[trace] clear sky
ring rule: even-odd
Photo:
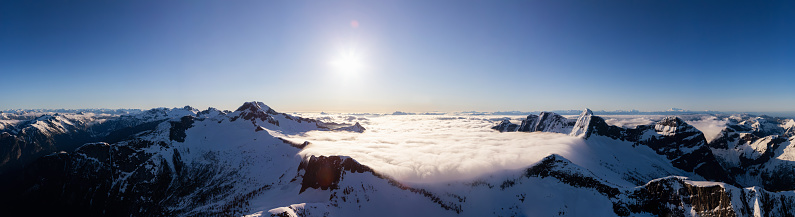
[[[280,111],[390,112],[395,111],[482,111],[579,109],[587,107],[597,110],[635,109],[648,111],[675,108],[695,110],[744,111],[794,111],[795,107],[795,5],[792,1],[579,1],[558,0],[490,1],[167,1],[29,1],[0,1],[0,109],[37,108],[138,108],[195,106],[234,109],[245,101],[262,101]]]

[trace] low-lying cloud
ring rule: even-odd
[[[691,125],[703,132],[707,140],[707,141],[711,141],[716,138],[725,127],[728,121],[725,119],[720,119],[714,116],[703,116],[697,119],[686,121]]]
[[[454,117],[449,116],[415,115],[391,116],[368,117],[370,124],[363,126],[368,129],[363,133],[328,131],[314,131],[299,135],[284,136],[291,140],[298,141],[304,140],[312,142],[301,154],[308,155],[343,155],[350,156],[380,172],[384,173],[402,181],[413,182],[434,182],[467,179],[502,170],[519,169],[533,165],[544,157],[554,153],[565,154],[585,144],[582,139],[554,133],[500,133],[489,128],[503,117],[473,116]],[[342,121],[343,117],[334,117],[338,121]]]
[[[569,158],[586,154],[578,152],[589,151],[582,139],[562,134],[533,132],[500,133],[491,129],[499,120],[508,119],[517,122],[524,116],[473,116],[427,115],[370,116],[360,115],[356,117],[340,115],[327,115],[323,120],[345,123],[366,120],[364,126],[367,130],[363,133],[358,133],[339,131],[313,131],[298,135],[276,135],[295,141],[311,141],[310,145],[300,153],[304,155],[339,155],[350,156],[380,172],[406,182],[438,182],[469,179],[495,172],[524,168],[531,166],[550,154],[559,154]],[[703,116],[682,117],[689,123],[706,134],[708,140],[714,138],[727,123],[723,120],[707,115]],[[656,122],[666,116],[659,115],[638,116],[603,116],[609,124],[631,128]],[[319,118],[324,116],[319,115],[311,118]]]
[[[715,116],[705,114],[703,115],[680,115],[679,117],[683,119],[687,123],[693,126],[704,134],[708,142],[711,141],[719,135],[721,130],[725,128],[727,123],[727,119],[721,119]],[[606,116],[602,116],[608,124],[614,125],[627,128],[633,128],[639,125],[646,125],[655,123],[668,115],[608,115]]]

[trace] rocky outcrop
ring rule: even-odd
[[[192,116],[184,116],[178,121],[170,121],[171,127],[169,131],[169,139],[175,141],[180,142],[184,142],[185,140],[186,135],[185,131],[191,127],[194,122],[194,117]]]
[[[593,114],[591,110],[586,108],[579,116],[573,127],[573,128],[569,135],[577,137],[586,138],[589,136],[590,132],[589,132],[591,121]]]
[[[538,125],[539,119],[539,115],[534,115],[532,114],[527,116],[524,120],[522,120],[520,125],[516,129],[516,131],[525,132],[534,132],[535,130],[536,125]]]
[[[790,216],[795,215],[795,195],[791,192],[774,193],[756,187],[744,188],[738,188],[724,183],[714,182],[692,181],[685,177],[672,176],[653,180],[641,186],[629,188],[623,188],[615,186],[604,180],[597,177],[587,170],[558,155],[550,155],[535,165],[526,169],[522,178],[505,180],[499,188],[504,189],[510,188],[523,181],[519,179],[535,177],[556,179],[567,185],[577,188],[592,189],[602,195],[613,203],[613,210],[617,216],[631,216],[641,214],[660,216],[686,216],[693,214],[700,216],[755,216]]]
[[[659,154],[670,160],[672,165],[685,171],[694,172],[710,180],[725,182],[732,184],[736,183],[721,166],[707,145],[706,140],[702,132],[701,132],[678,117],[667,117],[656,123],[648,125],[640,125],[633,129],[628,129],[607,125],[602,118],[595,117],[591,117],[589,128],[584,135],[587,138],[594,135],[604,136],[615,139],[632,142],[636,145],[640,145],[647,146]]]
[[[686,216],[686,214],[694,214],[698,216],[792,216],[795,212],[795,195],[788,193],[774,193],[754,187],[748,188],[739,188],[729,185],[717,183],[690,181],[684,177],[669,177],[654,180],[641,187],[628,192],[628,200],[622,202],[628,212],[616,214],[643,213],[648,213],[659,216]]]
[[[3,126],[0,130],[0,184],[6,176],[1,175],[9,171],[19,171],[25,166],[38,158],[51,153],[63,151],[70,152],[87,143],[101,142],[114,143],[131,139],[136,135],[142,132],[154,130],[160,123],[169,120],[179,121],[180,117],[191,116],[198,111],[193,108],[188,106],[182,108],[169,109],[165,108],[156,108],[138,113],[112,116],[104,115],[91,116],[82,113],[69,115],[57,114],[46,114],[28,120],[24,119],[26,116],[15,117],[23,119],[15,125]]]
[[[514,124],[509,121],[511,120],[506,119],[504,120],[503,120],[498,124],[495,126],[491,128],[500,132],[515,132],[518,128],[519,125]]]
[[[300,192],[304,192],[307,188],[312,188],[324,190],[333,189],[338,189],[338,183],[345,173],[354,173],[373,172],[373,170],[366,166],[360,164],[351,158],[350,157],[336,156],[311,156],[302,162],[298,168],[299,172],[303,172],[302,181],[302,186]]]
[[[260,127],[258,121],[265,122],[260,125],[270,129],[277,129],[295,130],[295,128],[300,128],[299,131],[307,131],[308,129],[317,130],[329,130],[329,129],[324,122],[308,118],[294,116],[284,113],[278,112],[261,102],[253,101],[251,102],[246,102],[234,112],[229,114],[232,116],[230,121],[236,121],[239,119],[247,120]],[[286,124],[289,126],[282,126]],[[273,125],[271,126],[265,126],[267,125]]]
[[[348,131],[352,132],[363,133],[366,129],[362,126],[361,126],[359,122],[356,122],[354,125],[346,127],[337,128],[336,130],[341,131]]]
[[[520,125],[513,124],[508,119],[491,128],[501,132],[551,132],[568,134],[575,124],[575,122],[555,113],[549,112],[542,112],[538,115],[528,115],[526,119],[522,120]]]
[[[238,116],[231,121],[235,121],[239,117],[245,120],[249,120],[256,125],[256,119],[267,122],[274,125],[279,126],[279,122],[270,115],[275,115],[280,114],[263,103],[254,101],[252,102],[246,102],[235,111],[240,112]]]
[[[735,182],[720,164],[710,149],[702,132],[687,123],[679,117],[667,117],[653,124],[647,125],[640,125],[633,129],[628,129],[607,124],[603,118],[594,115],[590,110],[586,108],[574,123],[554,113],[542,113],[538,116],[531,115],[518,127],[518,131],[538,131],[563,133],[587,139],[593,136],[602,136],[617,140],[632,142],[636,145],[647,146],[670,161],[673,166],[688,172],[694,172],[708,179],[734,184]],[[505,120],[493,128],[502,132],[508,131],[514,127],[509,121]]]
[[[14,188],[5,189],[3,200],[4,204],[15,208],[6,210],[13,212],[29,212],[29,210],[40,210],[44,213],[61,214],[66,213],[91,216],[112,215],[167,215],[159,203],[168,193],[167,188],[172,179],[172,171],[152,164],[151,154],[140,151],[140,149],[164,145],[141,140],[128,141],[125,146],[112,146],[105,143],[91,143],[80,147],[73,154],[64,152],[43,157],[26,167],[20,182],[13,183]],[[127,181],[134,185],[122,188],[113,180],[121,176],[128,176]],[[141,170],[146,164],[153,170]],[[49,209],[39,209],[44,203]]]
[[[667,117],[653,125],[639,126],[635,129],[628,131],[628,134],[636,137],[636,144],[648,146],[671,161],[672,165],[686,171],[694,172],[710,180],[720,181],[733,184],[734,182],[726,173],[708,147],[704,134],[694,127],[684,122],[681,118],[675,117]]]
[[[302,161],[298,169],[299,178],[301,179],[301,188],[299,193],[303,193],[309,188],[332,192],[329,202],[332,207],[338,207],[345,203],[354,203],[354,201],[348,199],[352,196],[362,197],[360,199],[356,199],[355,203],[361,208],[362,199],[369,201],[370,195],[377,191],[382,191],[400,194],[406,196],[423,198],[434,204],[438,207],[451,212],[460,213],[463,211],[460,204],[444,199],[446,197],[422,188],[413,187],[398,181],[375,171],[369,167],[361,164],[354,159],[346,156],[315,156],[314,155],[306,158]],[[368,175],[364,180],[352,181],[353,185],[340,186],[340,184],[346,177],[358,173],[363,173]],[[283,212],[288,210],[277,209],[276,216],[291,216]],[[386,184],[385,189],[377,189],[372,186],[377,183]],[[446,196],[456,198],[456,195],[448,193]]]
[[[793,137],[789,134],[795,126],[795,122],[791,119],[776,118],[764,116],[756,117],[744,115],[729,116],[726,127],[708,145],[717,156],[720,163],[728,171],[730,176],[735,177],[739,184],[743,186],[760,186],[768,190],[776,191],[791,190],[795,189],[795,162],[790,152],[794,149],[789,148],[792,144]]]

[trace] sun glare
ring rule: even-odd
[[[330,62],[333,67],[339,72],[347,74],[352,74],[357,73],[362,70],[363,66],[361,58],[357,53],[352,51],[348,51],[340,54],[336,59]]]

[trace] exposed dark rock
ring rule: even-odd
[[[588,138],[594,135],[603,136],[618,140],[633,142],[637,145],[641,145],[648,146],[658,154],[664,156],[671,161],[671,164],[676,167],[689,172],[694,172],[710,180],[718,181],[735,184],[734,179],[728,175],[728,172],[720,165],[710,149],[702,132],[701,132],[678,117],[668,117],[654,124],[648,125],[640,125],[633,129],[628,129],[615,126],[609,125],[600,117],[596,116],[592,116],[583,138]]]
[[[534,129],[537,124],[539,119],[538,115],[536,115],[530,114],[532,115],[528,115],[524,121],[523,119],[521,123],[519,126],[518,131],[523,132],[531,132],[535,131]]]
[[[366,129],[357,122],[354,125],[346,127],[344,127],[336,129],[337,130],[348,131],[361,133],[365,131]]]
[[[303,171],[301,193],[310,188],[328,190],[339,189],[339,182],[344,178],[345,174],[352,173],[370,173],[376,178],[385,180],[391,185],[423,196],[430,199],[434,203],[439,204],[441,208],[459,213],[463,211],[460,204],[443,200],[441,197],[425,189],[408,186],[382,174],[376,172],[367,166],[362,165],[355,160],[349,157],[339,156],[310,156],[301,163],[298,169],[299,173]]]
[[[500,132],[512,132],[517,130],[518,125],[512,123],[508,120],[507,119],[502,121],[499,124],[491,128],[495,130],[496,130]]]
[[[282,141],[283,143],[291,145],[291,146],[299,149],[303,149],[304,148],[310,144],[310,142],[306,141],[302,142],[304,143],[299,143],[293,142],[279,137],[275,137],[278,139]]]
[[[344,172],[360,173],[367,172],[372,172],[372,169],[366,166],[360,164],[351,158],[347,157],[333,156],[310,156],[309,158],[301,163],[298,169],[300,171],[304,171],[302,186],[300,192],[304,192],[308,188],[312,188],[325,190],[329,189],[338,189],[338,184]]]
[[[185,140],[186,135],[185,131],[190,128],[191,128],[194,122],[194,117],[192,116],[185,116],[181,118],[179,122],[170,122],[171,126],[169,134],[169,139],[175,141],[180,142],[184,142]]]
[[[24,180],[14,184],[15,188],[6,189],[0,203],[7,213],[28,213],[32,210],[40,210],[41,204],[47,204],[48,208],[36,214],[96,216],[163,216],[182,215],[193,208],[215,202],[222,198],[230,196],[227,190],[233,187],[227,184],[230,180],[218,180],[218,178],[231,177],[234,171],[222,171],[211,165],[185,165],[179,151],[175,149],[171,158],[173,165],[173,171],[165,158],[157,158],[143,150],[156,145],[162,146],[167,144],[141,140],[131,140],[122,145],[109,145],[105,143],[93,143],[82,146],[73,153],[62,153],[45,156],[30,165],[24,172]],[[218,215],[222,211],[220,206],[215,209],[209,209],[202,215]],[[177,206],[186,198],[191,198],[192,204],[188,206]],[[117,182],[122,176],[127,176],[123,181]],[[170,207],[179,207],[180,209],[167,210]],[[227,176],[216,176],[216,174],[230,174]]]
[[[754,216],[755,205],[762,205],[759,209],[761,216],[793,216],[792,210],[795,206],[792,195],[772,193],[759,189],[753,188],[743,189],[720,185],[706,185],[700,186],[687,183],[681,177],[668,177],[661,179],[654,180],[643,186],[627,192],[629,200],[622,202],[621,206],[626,207],[633,213],[648,213],[658,216],[685,216],[685,213],[690,213],[689,207],[699,216]],[[738,200],[741,204],[731,204]],[[754,202],[759,199],[759,203]]]
[[[568,134],[573,126],[575,125],[575,121],[570,120],[560,115],[549,112],[541,112],[540,115],[528,115],[526,119],[522,120],[520,125],[513,124],[508,119],[504,120],[492,128],[501,132],[512,132],[516,131],[523,132],[555,132]]]
[[[575,187],[586,188],[590,188],[594,189],[608,197],[613,198],[620,194],[620,189],[606,185],[596,178],[579,173],[563,169],[573,163],[566,159],[557,155],[550,155],[534,166],[526,169],[525,174],[526,177],[539,177],[543,178],[548,177],[553,177],[568,185]]]
[[[547,112],[541,112],[539,116],[537,121],[533,125],[529,126],[529,132],[551,132],[566,133],[566,134],[570,132],[570,130],[566,130],[574,126],[575,122],[555,113]],[[530,118],[528,116],[528,123]]]
[[[275,119],[270,115],[275,115],[280,114],[263,103],[261,102],[246,102],[240,107],[236,111],[241,112],[239,117],[245,120],[249,120],[256,125],[256,119],[267,122],[274,125],[279,126],[279,121]],[[233,122],[236,119],[232,119]]]

